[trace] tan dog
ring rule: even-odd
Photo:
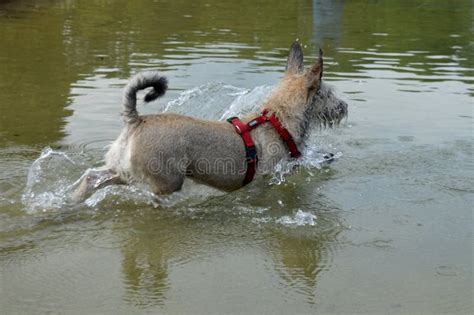
[[[73,202],[82,202],[99,189],[111,184],[124,184],[137,181],[146,183],[156,195],[168,194],[180,190],[185,177],[228,191],[241,188],[247,168],[245,148],[241,137],[230,122],[205,120],[171,113],[139,116],[136,107],[136,92],[152,86],[152,90],[145,96],[145,103],[163,95],[167,88],[167,80],[156,71],[140,72],[131,78],[124,90],[123,104],[125,125],[120,135],[110,148],[105,157],[106,165],[100,169],[90,170],[81,177],[72,196]],[[299,147],[303,147],[311,125],[330,126],[337,125],[347,114],[347,104],[336,97],[332,90],[322,82],[323,62],[321,50],[317,63],[304,71],[302,47],[295,41],[290,49],[285,73],[280,83],[261,106],[274,113],[284,127],[288,130]],[[289,157],[288,150],[278,134],[270,124],[263,124],[250,132],[259,157],[257,175],[271,172],[276,164],[281,160]],[[260,115],[252,112],[241,120],[247,122]]]

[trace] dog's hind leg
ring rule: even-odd
[[[185,176],[177,172],[172,174],[167,174],[164,176],[160,175],[156,175],[151,178],[148,182],[153,193],[158,196],[167,195],[177,191],[181,190],[184,180]]]

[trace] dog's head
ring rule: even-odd
[[[309,124],[313,124],[324,127],[332,127],[339,124],[341,120],[347,116],[348,111],[348,107],[347,103],[337,97],[331,87],[324,83],[322,79],[323,75],[323,55],[322,50],[319,50],[319,55],[315,63],[310,67],[305,69],[304,64],[302,48],[300,42],[294,42],[291,47],[289,53],[286,66],[286,71],[280,83],[266,102],[265,107],[277,113],[281,119],[297,120],[298,133],[304,135]]]

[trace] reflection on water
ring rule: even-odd
[[[184,0],[96,1],[37,0],[0,2],[0,257],[0,313],[46,313],[50,311],[129,314],[138,312],[187,313],[365,313],[472,312],[472,229],[473,177],[472,109],[474,61],[472,42],[472,1],[415,0],[378,2],[333,0],[249,1]],[[130,75],[142,69],[159,69],[170,79],[170,89],[163,100],[138,109],[142,113],[171,111],[218,120],[256,108],[282,74],[289,44],[298,37],[303,44],[307,64],[314,59],[320,46],[325,52],[325,77],[350,104],[350,118],[338,130],[317,130],[311,139],[302,169],[290,175],[283,170],[229,195],[187,182],[186,190],[165,200],[165,207],[155,209],[148,193],[139,187],[115,187],[96,195],[87,204],[72,208],[64,204],[64,189],[86,169],[101,164],[104,149],[117,135],[121,127],[119,114],[121,90]],[[337,162],[322,168],[317,153],[323,151],[339,153]],[[49,155],[34,163],[42,152]]]
[[[176,272],[188,273],[186,266],[196,264],[215,265],[212,269],[202,273],[203,281],[207,281],[210,272],[218,272],[220,258],[230,264],[224,274],[210,275],[211,279],[218,276],[223,283],[231,283],[239,279],[247,286],[255,289],[270,290],[272,294],[264,294],[266,299],[277,301],[281,297],[287,300],[293,300],[293,306],[298,310],[297,301],[303,303],[301,310],[305,310],[304,303],[314,304],[318,272],[330,266],[331,256],[337,241],[336,235],[343,229],[335,215],[323,212],[328,205],[319,201],[312,202],[312,207],[320,216],[317,220],[318,229],[277,224],[272,218],[288,212],[280,205],[291,199],[291,189],[282,193],[280,186],[265,192],[270,196],[279,195],[279,202],[256,200],[237,201],[245,194],[233,198],[226,195],[192,207],[184,206],[173,213],[162,213],[157,215],[155,211],[141,211],[140,215],[129,222],[120,222],[116,224],[116,233],[123,242],[120,247],[123,255],[122,268],[126,289],[125,300],[129,303],[142,307],[172,303],[179,297],[173,287],[173,282],[189,281],[177,276]],[[271,283],[261,283],[261,279],[248,277],[261,268],[270,275]],[[252,264],[245,263],[248,258],[263,252],[272,260],[253,260]],[[228,210],[223,209],[221,205],[234,201],[234,206]],[[304,200],[311,197],[295,190],[299,199]],[[220,293],[224,296],[231,293],[226,285]],[[193,294],[204,297],[210,293],[197,292]],[[219,305],[217,310],[225,311],[227,307]],[[285,288],[283,292],[275,294],[280,288]],[[209,257],[209,252],[213,252],[214,258]],[[263,193],[259,187],[255,193]],[[181,288],[186,295],[186,288]],[[232,272],[234,266],[239,268]],[[231,262],[226,261],[231,256]]]
[[[328,42],[333,46],[338,47],[341,39],[342,31],[344,8],[344,0],[327,1],[321,0],[313,0],[313,6],[312,10],[313,14],[313,28],[312,39],[314,43],[318,44]]]

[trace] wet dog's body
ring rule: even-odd
[[[234,126],[227,122],[204,120],[171,113],[139,116],[136,110],[136,93],[140,90],[150,87],[154,88],[145,96],[145,101],[151,101],[163,95],[167,88],[167,80],[156,71],[138,73],[129,82],[124,91],[124,129],[106,154],[104,168],[91,170],[83,176],[73,194],[73,201],[78,202],[85,200],[96,190],[111,184],[124,184],[136,181],[147,183],[155,195],[169,194],[180,189],[186,176],[195,180],[228,191],[240,188],[245,177],[247,165],[245,147],[240,136],[235,130]],[[338,124],[347,114],[347,104],[337,98],[331,89],[322,82],[323,63],[321,51],[317,63],[304,72],[303,53],[299,43],[294,43],[291,48],[284,77],[273,92],[261,106],[275,115],[290,133],[298,146],[303,146],[311,125],[330,126]],[[270,124],[263,124],[250,132],[259,157],[257,175],[270,172],[279,161],[289,156],[284,143]],[[242,122],[247,122],[258,116],[257,112],[242,118]]]

